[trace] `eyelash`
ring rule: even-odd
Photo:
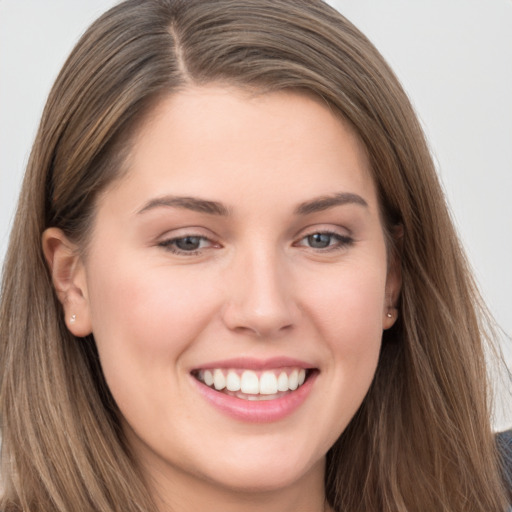
[[[320,252],[326,252],[342,250],[348,248],[354,244],[354,239],[348,236],[344,235],[331,231],[316,231],[302,237],[299,241],[300,242],[312,237],[320,235],[321,236],[326,236],[330,237],[330,241],[328,247],[318,248],[310,247],[313,249]],[[331,244],[332,239],[336,240],[336,244]],[[301,243],[296,243],[295,246],[301,246]]]
[[[198,239],[200,243],[205,241],[209,242],[213,244],[209,239],[203,236],[199,235],[187,235],[162,241],[158,245],[161,247],[174,254],[190,256],[197,255],[201,253],[202,249],[201,247],[190,251],[181,249],[175,245],[180,241],[188,239]]]
[[[214,246],[215,244],[206,237],[199,235],[188,235],[180,237],[172,238],[161,242],[157,245],[174,254],[186,256],[193,256],[201,254],[205,247],[201,247],[201,243],[208,242]],[[307,240],[309,238],[316,236],[330,236],[329,243],[326,247],[319,248],[309,247],[316,251],[325,253],[326,252],[342,250],[354,245],[354,239],[348,236],[343,235],[330,231],[316,231],[302,237],[298,242],[294,243],[294,246],[305,247],[300,242]],[[176,244],[187,239],[198,239],[200,246],[198,249],[190,250],[191,251],[178,248]],[[331,244],[333,237],[337,243]]]

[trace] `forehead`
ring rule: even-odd
[[[350,126],[321,99],[302,93],[283,91],[262,94],[227,86],[192,87],[164,98],[153,109],[137,132],[126,166],[126,172],[116,187],[131,184],[134,192],[150,196],[166,193],[178,195],[197,195],[209,198],[218,195],[225,201],[237,201],[244,195],[282,201],[284,196],[294,198],[298,202],[307,200],[311,195],[327,195],[336,192],[364,191],[374,197],[374,188],[365,147]]]

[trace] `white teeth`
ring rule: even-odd
[[[209,370],[205,370],[203,376],[204,381],[206,385],[211,386],[213,385],[214,381],[212,372]]]
[[[278,391],[288,391],[289,388],[288,383],[288,376],[285,371],[281,372],[277,380],[277,385]]]
[[[290,368],[287,370],[269,370],[261,372],[257,372],[250,370],[243,371],[234,369],[226,370],[219,368],[214,369],[202,370],[196,374],[197,378],[208,386],[220,391],[225,389],[230,392],[235,393],[242,398],[246,395],[246,399],[272,399],[280,397],[279,393],[283,393],[295,390],[304,383],[306,379],[307,371],[303,368]]]
[[[259,394],[259,381],[258,377],[256,373],[250,370],[247,370],[242,373],[241,380],[241,392],[248,394]]]
[[[234,371],[229,371],[227,375],[226,382],[226,388],[230,391],[235,392],[240,390],[241,388],[241,380],[237,373]]]
[[[213,378],[214,382],[213,383],[216,390],[221,390],[225,388],[226,386],[226,379],[223,372],[219,369],[215,369],[213,374]]]
[[[289,389],[294,390],[296,390],[298,386],[298,370],[294,369],[296,370],[293,370],[289,377]]]
[[[262,374],[260,378],[259,387],[259,393],[262,394],[269,395],[276,394],[278,389],[277,379],[274,373],[266,371]]]

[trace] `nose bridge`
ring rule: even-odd
[[[292,285],[284,256],[275,245],[269,244],[252,244],[247,250],[239,251],[232,263],[230,270],[227,301],[224,317],[229,328],[254,334],[262,337],[272,336],[292,327],[296,319],[296,307],[292,294]]]

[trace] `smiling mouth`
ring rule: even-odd
[[[219,368],[195,370],[191,373],[197,380],[210,388],[222,393],[245,400],[274,400],[295,391],[303,385],[314,370],[294,367],[260,371],[237,369],[223,369]]]

